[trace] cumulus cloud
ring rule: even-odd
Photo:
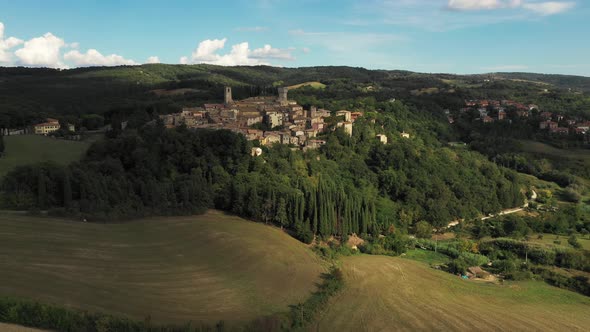
[[[161,62],[158,56],[150,56],[146,61],[146,63],[151,64],[159,63]]]
[[[66,67],[64,63],[61,60],[60,50],[66,45],[64,40],[48,32],[42,36],[30,39],[24,43],[24,47],[19,49],[14,52],[15,56],[18,58],[17,63],[21,65],[30,66],[35,66],[55,68],[62,68]]]
[[[509,8],[520,8],[545,16],[561,13],[575,7],[575,2],[560,2],[556,1],[542,2],[529,2],[525,0],[449,0],[447,7],[449,9],[459,11],[474,11],[489,10]]]
[[[77,50],[73,50],[68,52],[64,54],[64,59],[73,63],[77,66],[81,67],[90,66],[107,66],[130,65],[138,65],[135,61],[128,59],[116,54],[107,55],[103,55],[95,49],[90,49],[83,53]]]
[[[281,49],[273,48],[267,43],[264,47],[256,49],[250,52],[250,57],[254,59],[258,59],[262,60],[267,59],[288,60],[290,61],[295,60],[291,53],[294,49],[293,48]]]
[[[283,49],[274,48],[270,45],[264,45],[264,47],[251,50],[248,42],[243,42],[232,46],[230,52],[225,54],[220,54],[219,51],[225,48],[227,38],[221,39],[205,40],[200,42],[197,48],[193,52],[190,57],[184,56],[179,59],[181,64],[200,63],[206,63],[226,66],[243,65],[269,65],[271,60],[280,61],[290,61],[295,59],[292,54],[293,48]]]
[[[14,37],[4,38],[4,26],[2,22],[0,22],[0,63],[10,63],[12,60],[12,54],[8,51],[12,48],[23,43],[23,41]]]
[[[137,65],[135,61],[128,59],[116,54],[104,56],[95,49],[90,49],[84,53],[77,50],[80,46],[78,42],[66,43],[65,40],[48,32],[41,36],[24,41],[14,37],[4,38],[4,25],[0,21],[0,64],[9,65],[18,65],[36,67],[63,68],[68,68],[71,63],[77,66],[104,66],[127,65]],[[150,57],[148,61],[159,61],[158,57]],[[16,49],[13,53],[10,49],[20,45],[23,47]],[[64,54],[67,49],[72,49]]]

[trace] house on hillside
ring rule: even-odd
[[[54,132],[60,129],[60,125],[58,120],[56,119],[46,118],[46,122],[38,124],[34,126],[34,133],[40,135],[46,135],[50,133]]]
[[[539,123],[539,128],[542,129],[554,129],[558,127],[558,123],[550,120],[548,120]]]

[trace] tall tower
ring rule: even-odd
[[[278,100],[281,104],[285,103],[285,105],[288,101],[288,88],[286,87],[281,87],[279,88],[278,89]]]
[[[232,103],[233,103],[232,96],[232,92],[231,87],[227,87],[226,85],[224,92],[224,104],[228,105]]]

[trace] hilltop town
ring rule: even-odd
[[[343,128],[344,132],[352,136],[353,124],[364,113],[341,110],[335,112],[335,122],[331,127],[325,120],[332,117],[332,112],[312,106],[307,110],[296,102],[288,99],[288,88],[284,87],[278,88],[278,95],[274,97],[270,96],[253,97],[237,101],[233,100],[231,87],[225,87],[224,94],[224,104],[205,104],[201,107],[185,108],[179,113],[159,115],[167,128],[172,128],[182,125],[193,128],[227,129],[245,135],[249,141],[257,141],[264,146],[276,143],[297,146],[304,150],[318,148],[326,142],[316,137],[330,128]],[[267,130],[253,128],[269,128]],[[386,137],[379,138],[382,142]]]
[[[465,106],[459,110],[459,115],[471,112],[475,112],[475,121],[480,121],[484,123],[492,123],[498,121],[511,121],[515,119],[529,119],[537,124],[539,129],[547,131],[550,135],[587,135],[590,130],[590,122],[579,117],[567,115],[546,111],[542,111],[539,106],[532,104],[527,105],[510,100],[465,100]],[[456,115],[452,115],[447,109],[446,113],[448,120],[451,124],[455,122]]]

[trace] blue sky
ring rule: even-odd
[[[76,1],[2,0],[0,10],[0,66],[42,66],[62,68],[96,65],[139,64],[149,62],[176,63],[214,63],[224,65],[246,65],[267,64],[291,67],[322,65],[339,65],[360,66],[373,69],[400,69],[425,72],[477,73],[496,71],[518,71],[572,74],[590,76],[590,22],[590,1],[580,0],[343,0],[335,1],[303,0],[168,1],[80,0]]]

